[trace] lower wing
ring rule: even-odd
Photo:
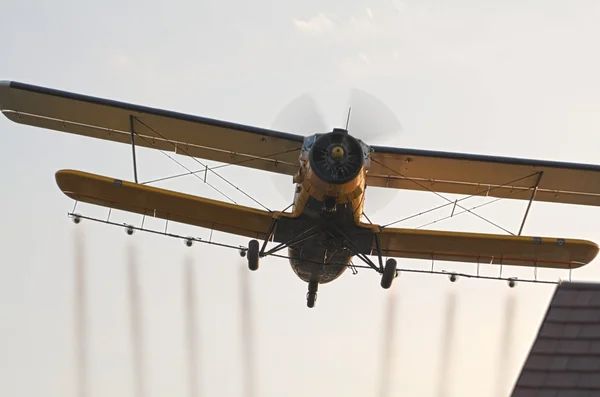
[[[232,204],[167,190],[78,171],[66,170],[56,172],[56,180],[59,187],[65,194],[74,200],[159,218],[258,239],[265,239],[273,218],[278,215],[248,207]]]
[[[384,256],[433,260],[490,264],[555,268],[568,269],[580,267],[592,261],[598,253],[599,247],[595,243],[585,240],[514,236],[440,231],[429,231],[409,229],[382,229],[380,235],[381,249]],[[373,255],[377,252],[374,244]]]
[[[65,194],[75,200],[140,214],[258,239],[266,238],[272,221],[279,214],[195,196],[78,171],[64,170],[56,173],[56,180],[59,187]],[[403,229],[384,228],[380,234],[381,249],[384,256],[433,260],[560,268],[576,268],[591,262],[597,255],[599,248],[592,242],[583,240],[529,237]],[[376,254],[375,244],[372,253]]]

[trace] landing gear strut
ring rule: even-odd
[[[307,305],[309,308],[313,308],[315,304],[317,298],[318,282],[316,281],[310,281],[308,285],[307,300]]]

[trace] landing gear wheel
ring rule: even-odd
[[[381,286],[385,289],[389,289],[391,286],[393,281],[396,276],[397,264],[396,260],[390,258],[386,262],[382,276],[381,282]]]
[[[255,271],[258,269],[259,265],[259,242],[256,240],[251,240],[248,245],[247,258],[248,262],[248,266],[250,270]]]
[[[307,294],[307,305],[309,308],[313,308],[315,305],[317,297],[317,293],[313,293],[309,292]]]
[[[315,305],[317,297],[318,283],[319,282],[314,281],[310,281],[308,287],[308,291],[306,296],[307,300],[307,306],[312,309]]]

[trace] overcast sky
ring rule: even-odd
[[[147,396],[188,396],[188,376],[184,294],[185,260],[193,261],[199,364],[197,376],[201,395],[242,396],[242,333],[251,332],[254,342],[257,396],[379,396],[386,335],[392,334],[390,388],[394,395],[464,397],[507,395],[532,342],[554,287],[523,283],[511,290],[502,282],[467,279],[451,284],[446,277],[402,273],[391,292],[380,289],[378,275],[364,270],[321,287],[315,310],[306,309],[306,288],[283,259],[265,258],[258,272],[250,273],[235,251],[199,244],[187,249],[180,240],[140,233],[130,237],[119,228],[88,222],[75,226],[66,216],[74,204],[55,185],[54,172],[69,168],[132,180],[130,147],[15,124],[1,117],[0,132],[2,183],[0,243],[0,395],[76,397],[74,249],[76,235],[83,241],[86,272],[89,396],[134,396],[127,275],[127,248],[137,252],[143,331],[144,379]],[[74,2],[10,1],[2,5],[0,80],[12,80],[268,128],[291,100],[307,92],[315,94],[331,127],[345,123],[346,91],[354,86],[375,96],[394,112],[403,129],[385,143],[405,147],[600,164],[600,55],[598,48],[600,5],[595,1],[562,2],[552,1],[400,1],[240,2],[202,1],[192,5],[173,2]],[[534,203],[523,234],[600,240],[600,213],[596,208]],[[282,209],[289,204],[273,183],[286,184],[293,195],[289,178],[228,166],[221,174],[270,208]],[[398,192],[384,209],[366,203],[374,222],[386,223],[444,203],[431,193]],[[138,149],[139,179],[146,180],[181,173],[182,168],[161,154]],[[498,202],[477,212],[516,232],[526,208],[525,202]],[[434,225],[436,229],[503,233],[467,213]],[[190,177],[157,185],[218,199],[218,194],[196,178]],[[253,327],[244,327],[241,314],[244,280],[248,283]],[[598,260],[572,274],[577,280],[597,280],[600,275]],[[170,224],[170,232],[209,238],[210,231]],[[441,211],[400,224],[412,228],[448,215]],[[213,183],[246,206],[253,203],[220,180]],[[107,209],[82,205],[76,209],[85,215],[107,218]],[[214,232],[213,240],[246,246],[247,239]],[[436,268],[474,273],[475,265],[439,263]],[[503,268],[503,276],[533,277],[532,269]],[[140,217],[113,211],[111,220],[140,224]],[[569,277],[567,272],[540,270],[537,276],[549,280]],[[429,269],[430,262],[400,260],[401,268]],[[445,329],[445,315],[455,305],[454,330]],[[165,222],[147,219],[146,226],[163,231]],[[484,275],[498,275],[499,268],[482,266]],[[178,157],[189,168],[199,167],[194,160]],[[389,302],[394,302],[393,321],[387,321]],[[469,207],[486,202],[480,198],[469,200]],[[441,381],[447,394],[438,393]],[[445,361],[448,373],[439,369]]]

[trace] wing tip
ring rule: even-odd
[[[82,173],[83,172],[79,171],[68,169],[64,169],[62,170],[58,170],[55,174],[55,179],[58,184],[59,184],[63,181],[68,177],[70,176],[74,176]]]
[[[3,111],[5,108],[5,102],[7,99],[9,94],[9,90],[12,82],[10,81],[4,80],[0,80],[0,111]]]
[[[565,268],[569,269],[574,269],[582,267],[588,265],[596,259],[600,251],[600,248],[598,244],[592,241],[588,240],[572,239],[574,240],[567,240],[567,245],[572,247],[571,262]]]
[[[597,256],[600,251],[600,247],[594,242],[585,240],[581,243],[585,246],[587,252],[586,253],[584,260],[584,264],[586,265],[592,262]]]
[[[72,194],[73,187],[73,183],[85,176],[85,172],[75,170],[67,169],[63,169],[65,170],[60,170],[55,173],[55,180],[57,185],[62,192],[69,197],[73,199],[77,199]]]

